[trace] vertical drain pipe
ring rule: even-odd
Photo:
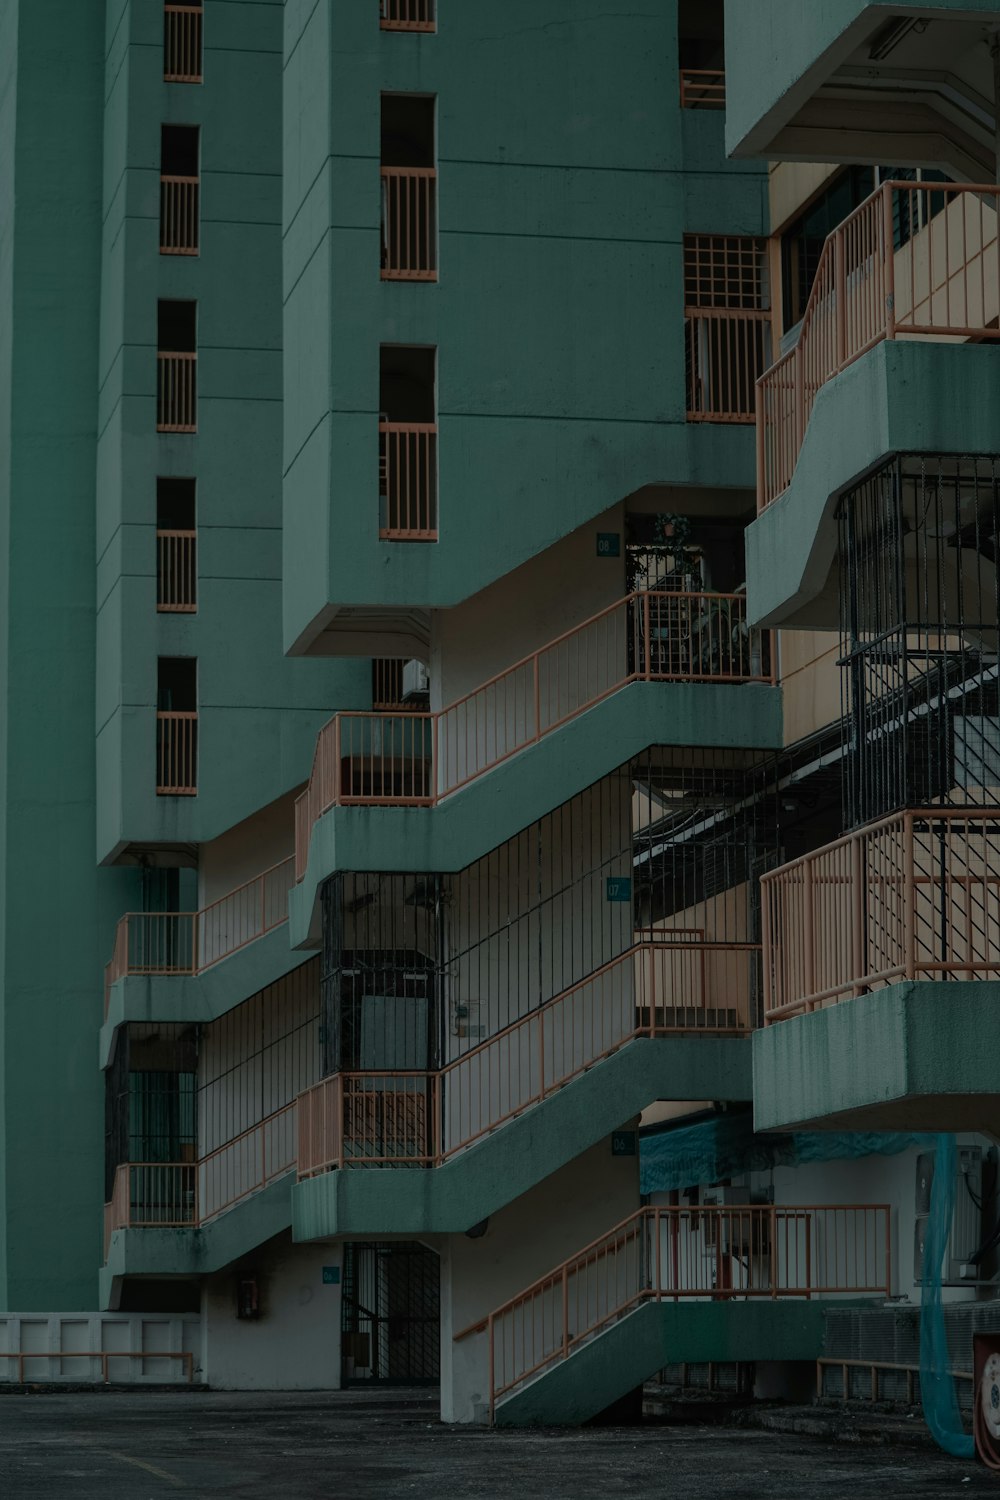
[[[993,70],[994,127],[995,147],[995,180],[1000,183],[1000,30],[993,32],[990,48]]]

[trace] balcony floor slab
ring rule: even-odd
[[[750,1098],[750,1038],[680,1036],[632,1041],[547,1098],[437,1168],[355,1167],[328,1172],[300,1182],[293,1188],[293,1238],[298,1241],[326,1238],[463,1233],[499,1210],[634,1117],[655,1100],[719,1099],[735,1101]]]
[[[905,982],[761,1029],[752,1038],[755,1128],[762,1131],[795,1128],[865,1131],[961,1131],[990,1129],[1000,1115],[1000,981]]]

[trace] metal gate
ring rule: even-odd
[[[342,1375],[344,1384],[438,1384],[440,1365],[440,1275],[438,1254],[417,1242],[347,1242],[344,1247],[344,1276],[342,1306]]]

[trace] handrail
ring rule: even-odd
[[[949,977],[985,978],[1000,975],[1000,925],[994,916],[1000,888],[1000,808],[946,806],[905,810],[854,831],[761,877],[765,1025],[907,980],[934,980]]]
[[[703,1020],[691,1020],[690,956],[719,951],[748,955],[747,964],[754,964],[761,946],[752,942],[670,941],[666,932],[661,940],[640,942],[437,1070],[344,1070],[328,1076],[298,1095],[298,1174],[300,1178],[354,1166],[438,1166],[551,1095],[632,1040],[682,1034],[743,1035],[751,1031],[752,1019],[744,1005],[702,995]]]
[[[706,69],[680,68],[680,108],[701,108],[724,109],[726,101],[726,74],[724,69]]]
[[[766,634],[747,627],[745,594],[653,590],[630,593],[517,661],[442,710],[420,714],[342,713],[334,716],[319,732],[309,783],[296,802],[296,876],[304,878],[311,829],[331,806],[359,804],[430,807],[627,685],[635,681],[773,682]]]
[[[891,1206],[887,1204],[720,1205],[645,1207],[626,1218],[455,1336],[456,1342],[487,1331],[491,1418],[501,1398],[563,1359],[642,1303],[662,1301],[803,1298],[867,1295],[892,1296]]]
[[[808,299],[796,345],[758,379],[756,398],[758,509],[763,510],[789,487],[814,401],[823,385],[880,342],[900,338],[997,339],[1000,333],[996,323],[1000,293],[1000,237],[997,232],[1000,186],[987,184],[885,181],[827,237]]]
[[[182,913],[166,912],[125,912],[117,922],[113,955],[105,970],[105,1012],[106,1016],[112,983],[129,975],[198,975],[287,921],[287,894],[293,884],[294,856],[288,856],[198,911]]]

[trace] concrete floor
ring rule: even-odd
[[[5,1500],[155,1500],[168,1495],[236,1497],[240,1500],[308,1500],[347,1497],[351,1500],[466,1500],[513,1495],[519,1500],[580,1500],[590,1497],[702,1500],[846,1500],[998,1494],[994,1479],[978,1465],[954,1461],[925,1446],[863,1447],[786,1434],[714,1427],[657,1427],[499,1432],[443,1427],[435,1420],[433,1404],[407,1394],[354,1392],[338,1395],[115,1391],[75,1393],[0,1394],[0,1495]]]

